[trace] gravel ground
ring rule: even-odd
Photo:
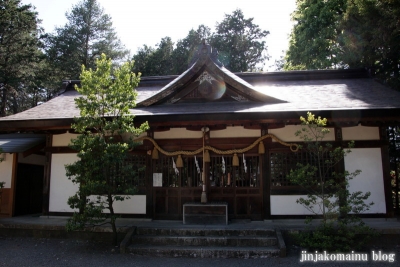
[[[76,267],[81,266],[135,266],[139,267],[150,266],[159,266],[157,267],[172,266],[176,267],[183,266],[199,267],[210,266],[227,266],[231,267],[244,266],[307,266],[309,265],[316,266],[400,266],[400,247],[396,247],[391,251],[381,251],[385,253],[395,253],[395,261],[391,263],[387,262],[375,262],[370,259],[370,253],[368,253],[369,261],[364,263],[356,262],[349,263],[329,262],[311,263],[313,262],[300,263],[300,251],[293,250],[289,251],[288,257],[284,258],[244,259],[212,259],[190,258],[164,258],[156,257],[136,256],[129,254],[120,254],[119,249],[108,244],[102,243],[68,239],[46,239],[24,238],[12,238],[0,236],[0,267],[5,266],[72,266]]]

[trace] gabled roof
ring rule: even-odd
[[[283,103],[285,101],[272,97],[267,94],[260,92],[254,87],[225,68],[218,60],[217,50],[213,50],[209,44],[200,45],[188,70],[183,73],[168,84],[152,96],[138,103],[137,107],[144,107],[165,104],[174,104],[180,102],[213,102],[217,101],[232,102],[249,102],[272,103]]]
[[[223,122],[228,116],[230,120],[264,121],[281,120],[287,121],[297,121],[300,115],[307,111],[311,111],[325,117],[337,120],[343,119],[355,121],[373,121],[400,122],[400,92],[387,87],[370,77],[367,71],[363,69],[303,71],[252,73],[232,73],[225,69],[218,61],[215,54],[208,45],[203,45],[199,47],[207,51],[200,50],[187,71],[180,75],[149,77],[142,77],[138,89],[137,107],[131,110],[132,114],[136,115],[138,121],[143,121],[168,123],[169,121],[178,120],[189,122],[199,120],[208,121],[219,120]],[[14,115],[0,118],[0,132],[25,131],[40,129],[69,129],[73,118],[79,115],[79,111],[75,105],[74,99],[81,95],[73,88],[80,81],[66,81],[64,91],[60,95],[41,105]]]

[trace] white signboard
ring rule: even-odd
[[[153,187],[162,187],[162,173],[153,173]]]

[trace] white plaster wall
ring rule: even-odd
[[[246,129],[242,126],[236,126],[234,127],[228,127],[224,130],[220,130],[210,131],[210,138],[219,138],[240,137],[260,137],[261,130]],[[183,128],[173,128],[168,131],[158,132],[154,132],[154,139],[166,139],[187,138],[202,138],[202,131],[190,131]]]
[[[301,205],[297,203],[295,201],[301,197],[305,198],[308,196],[304,195],[274,195],[270,197],[271,203],[270,201],[271,209],[271,215],[311,215],[313,214]]]
[[[261,135],[261,130],[259,129],[246,129],[245,130],[243,126],[237,126],[231,127],[233,126],[228,126],[225,130],[210,131],[210,138],[220,138],[249,137],[260,137]]]
[[[0,154],[0,156],[4,156],[4,160],[0,163],[0,182],[5,182],[4,188],[11,188],[12,174],[13,158],[13,154],[7,153],[2,153],[4,154]]]
[[[352,152],[345,157],[345,167],[347,171],[352,172],[356,170],[362,170],[361,174],[357,176],[352,180],[350,182],[350,186],[349,190],[352,192],[358,191],[367,192],[371,192],[371,197],[366,201],[370,202],[374,202],[370,210],[365,213],[386,213],[386,207],[384,189],[383,174],[381,154],[381,148],[358,148],[356,149],[352,149]]]
[[[66,176],[65,165],[70,164],[78,160],[76,154],[52,154],[51,170],[50,191],[50,195],[49,212],[74,212],[67,203],[69,197],[75,194],[78,189],[78,185],[72,183]],[[146,195],[135,195],[124,201],[116,201],[114,205],[115,210],[117,213],[134,214],[146,214]]]
[[[359,125],[360,126],[350,127],[346,127],[342,128],[342,137],[344,141],[349,140],[347,141],[355,140],[353,141],[360,140],[380,140],[379,127],[367,127]]]
[[[22,153],[20,153],[18,157],[18,163],[32,164],[35,165],[44,165],[45,163],[45,156],[41,155],[37,155],[33,154],[28,156],[29,157],[22,157]]]
[[[166,139],[185,138],[202,138],[202,132],[200,131],[191,131],[187,130],[184,128],[173,128],[167,131],[158,132],[154,132],[154,139]]]
[[[71,143],[71,139],[73,139],[77,138],[78,134],[64,133],[66,134],[53,135],[53,144],[51,144],[55,147],[62,146],[67,146]],[[131,134],[123,134],[122,137],[124,140],[128,140],[132,135],[133,139],[143,137],[143,136],[147,136],[147,133],[145,132],[143,133],[137,137],[135,137]]]
[[[66,176],[65,164],[70,164],[78,160],[76,154],[53,154],[51,161],[51,170],[50,187],[49,212],[72,212],[72,210],[67,203],[68,198],[73,195],[78,191],[78,185],[72,183]]]
[[[59,146],[67,146],[70,144],[71,140],[72,139],[76,138],[78,135],[79,134],[64,133],[66,134],[53,135],[52,146],[56,147]]]
[[[134,136],[133,134],[129,133],[124,133],[122,134],[122,138],[124,141],[128,141],[130,139],[128,138],[137,139],[141,137],[147,136],[147,132],[144,132],[138,136]]]
[[[128,214],[146,214],[146,195],[134,195],[129,198],[130,199],[126,199],[123,201],[115,201],[113,207],[114,205],[114,211],[115,213]],[[96,196],[91,196],[91,199],[96,199]],[[109,211],[105,209],[104,213],[109,213]]]
[[[297,136],[295,136],[295,132],[302,129],[305,126],[299,125],[288,125],[283,128],[273,129],[268,130],[268,133],[273,134],[281,140],[287,142],[299,142],[303,141]],[[329,133],[325,136],[324,141],[335,141],[334,130],[333,128],[328,128],[330,129],[330,133]]]

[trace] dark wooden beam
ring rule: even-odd
[[[14,132],[18,131],[29,132],[43,131],[60,130],[67,130],[71,129],[71,125],[73,122],[73,118],[68,119],[61,119],[39,120],[32,120],[10,121],[1,121],[0,126],[1,132]]]
[[[45,150],[46,153],[77,153],[77,151],[69,147],[46,147]]]
[[[52,147],[52,141],[53,139],[51,134],[47,134],[46,137],[45,158],[44,173],[43,181],[42,202],[42,211],[43,215],[48,215],[49,213],[49,208],[50,188],[51,166],[51,162],[52,156],[51,152],[47,151],[46,150],[48,148]]]
[[[42,143],[37,145],[27,150],[22,153],[23,158],[28,157],[28,156],[36,153],[43,149],[46,145],[46,143],[44,142]]]

